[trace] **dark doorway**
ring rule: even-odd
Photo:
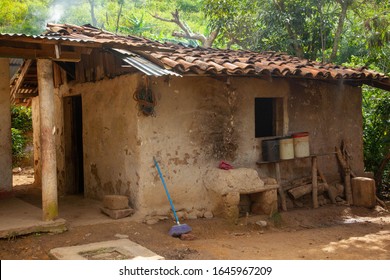
[[[83,158],[83,139],[82,135],[83,131],[82,122],[82,100],[81,96],[64,97],[64,108],[65,150],[66,172],[66,192],[69,194],[84,194],[84,181]]]

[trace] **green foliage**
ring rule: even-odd
[[[22,131],[14,128],[11,128],[12,148],[12,153],[14,160],[14,162],[18,162],[22,159],[23,159],[25,155],[24,152],[25,147],[27,142],[27,140]]]
[[[31,108],[23,106],[12,106],[11,109],[11,121],[12,127],[24,133],[25,133],[32,130],[32,113]]]
[[[30,139],[25,135],[32,130],[32,117],[31,108],[23,106],[11,106],[11,126],[12,150],[13,160],[14,164],[17,164],[27,156],[25,152],[26,146]]]
[[[16,0],[0,0],[0,32],[22,33],[29,34],[40,34],[44,29],[46,21],[48,14],[48,8],[52,2],[52,0],[32,0],[26,1]]]
[[[364,131],[363,137],[364,143],[364,155],[366,168],[370,171],[376,172],[382,159],[386,156],[390,149],[390,96],[381,90],[367,87],[365,87],[363,91],[363,109]],[[388,185],[390,181],[389,173],[390,167],[387,167],[382,183]]]

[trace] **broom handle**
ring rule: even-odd
[[[179,220],[177,216],[176,211],[169,193],[164,179],[158,164],[155,158],[153,157],[154,162],[157,170],[159,174],[159,176],[161,180],[163,185],[168,199],[175,218],[177,224],[180,225]]]

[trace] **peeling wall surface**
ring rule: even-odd
[[[138,178],[137,167],[139,161],[137,137],[138,123],[137,119],[138,115],[137,106],[133,98],[133,94],[138,85],[139,75],[129,75],[120,77],[110,80],[105,80],[94,83],[88,83],[76,86],[72,88],[72,92],[81,94],[82,101],[83,127],[84,195],[91,198],[102,199],[103,195],[110,194],[119,194],[129,196],[134,206],[137,207],[138,185]]]
[[[280,98],[282,106],[280,125],[281,134],[303,131],[309,132],[311,153],[320,154],[333,152],[335,146],[340,146],[342,138],[347,141],[353,170],[358,173],[363,171],[361,96],[361,89],[348,86],[339,86],[318,82],[308,82],[304,84],[291,83],[285,79],[264,80],[256,78],[228,78],[218,79],[210,77],[169,77],[150,78],[147,84],[141,74],[132,74],[109,80],[61,87],[62,95],[80,94],[82,98],[83,114],[83,133],[85,196],[100,199],[107,194],[120,194],[129,196],[133,207],[143,214],[167,215],[170,208],[164,189],[153,162],[153,156],[157,159],[177,210],[208,209],[211,197],[203,182],[204,173],[217,166],[221,160],[227,161],[237,168],[255,168],[262,177],[274,177],[274,171],[267,165],[259,167],[255,163],[261,160],[261,138],[255,138],[255,97]],[[133,95],[148,84],[155,98],[155,116],[145,116],[139,110]],[[282,180],[310,175],[310,160],[296,160],[281,164]],[[319,166],[329,178],[336,179],[340,176],[334,154],[319,158]],[[60,169],[66,169],[66,165],[60,165]]]

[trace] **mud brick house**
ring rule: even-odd
[[[1,80],[0,86],[1,106],[1,191],[8,191],[11,185],[11,165],[8,154],[9,146],[7,132],[10,126],[7,113],[9,96],[8,57],[25,59],[11,90],[14,98],[32,97],[34,119],[35,181],[42,185],[43,209],[45,219],[53,219],[57,214],[57,195],[82,193],[86,197],[99,199],[108,194],[120,194],[128,196],[132,205],[139,213],[160,215],[169,212],[169,205],[153,162],[153,156],[158,160],[177,208],[217,211],[219,207],[239,204],[245,195],[260,196],[255,204],[269,203],[264,212],[270,212],[276,201],[276,188],[283,196],[282,184],[312,173],[310,158],[280,162],[277,171],[272,164],[257,164],[262,158],[262,140],[304,131],[309,133],[311,155],[319,155],[316,162],[328,181],[341,180],[339,167],[334,151],[343,140],[347,144],[351,168],[357,174],[364,175],[362,132],[362,84],[390,90],[390,77],[363,68],[355,69],[320,63],[273,52],[258,53],[246,51],[194,48],[162,43],[132,36],[120,36],[87,25],[81,26],[49,24],[46,33],[40,36],[0,34]],[[235,168],[228,171],[217,168],[221,161],[227,162]]]

